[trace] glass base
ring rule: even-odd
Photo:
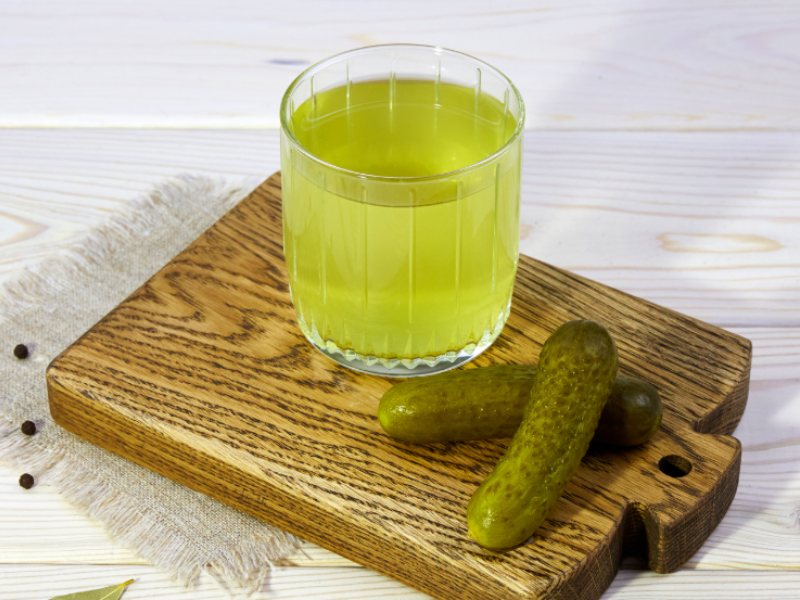
[[[341,349],[333,340],[323,340],[314,327],[309,329],[303,318],[299,319],[300,327],[308,341],[330,359],[343,366],[362,373],[386,377],[409,378],[430,375],[454,369],[468,362],[482,353],[495,341],[502,331],[510,311],[510,306],[500,315],[494,330],[486,331],[479,342],[469,344],[461,350],[448,352],[442,355],[419,358],[390,358],[362,355],[351,349]]]

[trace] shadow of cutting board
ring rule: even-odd
[[[618,344],[621,373],[640,376],[658,387],[666,409],[662,427],[651,443],[632,449],[592,449],[548,518],[528,544],[503,554],[484,550],[468,539],[465,514],[469,498],[504,450],[507,440],[416,446],[393,441],[384,434],[376,418],[378,399],[393,381],[342,369],[310,346],[295,323],[282,253],[280,176],[276,173],[51,363],[47,376],[51,412],[57,423],[89,441],[439,599],[598,599],[610,584],[625,553],[643,555],[653,571],[671,573],[695,553],[723,517],[737,489],[741,444],[730,436],[743,413],[748,393],[751,343],[741,337],[522,255],[511,316],[497,343],[469,366],[536,362],[544,340],[561,322],[590,317],[608,328]]]

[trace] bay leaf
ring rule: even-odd
[[[135,580],[131,579],[121,584],[108,587],[58,596],[50,600],[119,600],[123,593],[126,587]]]

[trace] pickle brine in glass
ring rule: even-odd
[[[323,351],[346,359],[386,368],[430,366],[479,353],[498,336],[508,315],[518,259],[521,142],[509,143],[519,123],[509,112],[507,103],[475,88],[438,81],[399,78],[352,83],[314,93],[292,111],[288,129],[295,140],[282,139],[284,250],[294,306],[304,334]]]

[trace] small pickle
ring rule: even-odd
[[[379,421],[387,434],[396,439],[414,443],[423,443],[511,437],[520,424],[525,406],[528,402],[536,371],[536,365],[498,365],[482,368],[447,372],[429,377],[409,379],[392,387],[384,393],[379,403],[378,414]]]
[[[659,428],[663,415],[663,409],[658,392],[651,384],[636,378],[618,375],[613,386],[594,436],[593,441],[611,445],[630,446],[643,444],[649,440]]]
[[[423,444],[428,443],[511,437],[521,423],[525,407],[529,400],[537,369],[537,365],[496,365],[494,366],[448,372],[430,377],[410,379],[394,386],[385,392],[380,401],[378,412],[379,421],[387,434],[398,440]],[[645,443],[654,435],[660,424],[663,412],[659,394],[651,384],[636,378],[618,375],[615,380],[592,441],[621,446],[633,446]]]
[[[593,436],[617,372],[618,358],[615,344],[609,333],[592,320],[566,322],[550,336],[543,347],[530,401],[526,407],[522,422],[513,437],[506,452],[472,497],[467,508],[468,534],[483,547],[495,550],[505,550],[516,546],[528,539],[544,520],[577,470]]]

